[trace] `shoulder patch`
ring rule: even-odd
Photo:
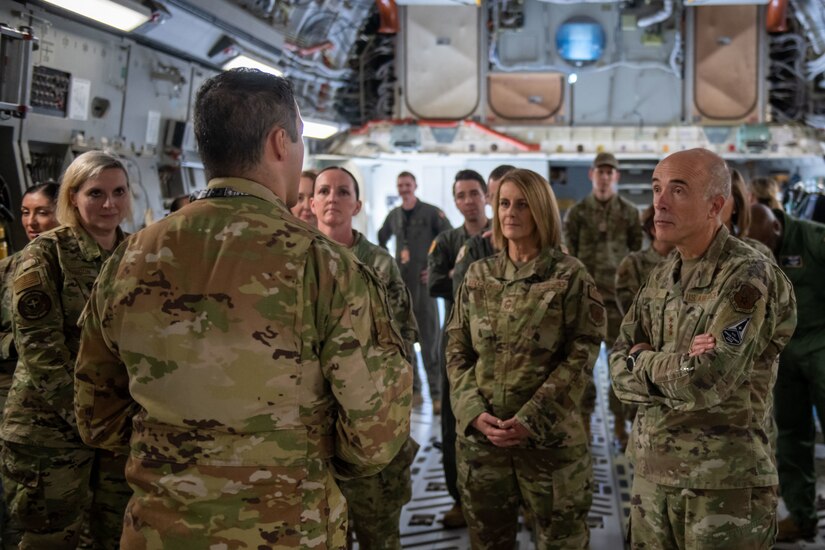
[[[437,244],[436,240],[433,240],[429,248],[428,255],[432,254],[436,248]]]
[[[730,345],[737,346],[741,345],[744,339],[744,333],[751,320],[751,317],[747,317],[722,330],[722,336],[725,342]]]
[[[754,286],[748,283],[742,283],[731,295],[731,301],[735,310],[741,313],[750,313],[754,310],[756,302],[762,297],[762,293]]]
[[[51,311],[51,300],[47,294],[40,290],[32,290],[25,293],[19,298],[17,308],[20,315],[25,319],[32,321],[40,319],[46,316]]]
[[[593,300],[599,304],[603,304],[603,298],[594,285],[588,285],[588,296]]]
[[[605,311],[603,306],[593,303],[589,304],[589,315],[590,319],[595,326],[600,327],[604,325],[605,319]]]
[[[30,271],[18,277],[14,280],[13,288],[15,292],[19,293],[27,289],[41,284],[41,280],[39,272],[35,271]]]

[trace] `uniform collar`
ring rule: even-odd
[[[99,258],[106,259],[110,255],[110,251],[105,251],[94,239],[89,232],[79,225],[69,227],[76,240],[81,254],[84,260],[88,261],[92,261]],[[124,240],[125,234],[120,227],[116,227],[116,233],[115,248]]]
[[[497,272],[500,274],[499,279],[513,281],[530,279],[531,278],[544,279],[558,260],[560,259],[562,254],[557,248],[551,247],[547,247],[539,252],[538,256],[525,264],[516,268],[512,276],[507,276],[508,270],[508,264],[512,264],[507,254],[506,250],[501,252],[496,260],[497,266]]]
[[[287,210],[285,203],[276,194],[266,187],[256,182],[247,179],[234,177],[214,178],[209,181],[208,189],[225,188],[231,188],[237,191],[247,194],[274,204],[284,210]]]
[[[357,247],[365,238],[362,233],[354,229],[352,230],[353,236],[353,242],[351,248],[353,249]]]
[[[708,248],[703,255],[699,259],[699,265],[693,279],[692,287],[699,288],[704,288],[710,286],[720,258],[727,242],[730,236],[729,232],[725,226],[721,225]],[[671,275],[674,281],[676,276],[680,272],[682,263],[681,257],[677,252],[675,259],[673,269]]]
[[[486,232],[491,230],[492,221],[489,218],[486,224],[478,235],[482,235]],[[464,223],[460,227],[463,235],[468,239],[475,237],[469,234]]]
[[[614,193],[608,200],[603,202],[596,199],[595,195],[591,192],[585,199],[588,204],[593,207],[604,208],[608,207],[615,203],[619,197],[618,193]]]

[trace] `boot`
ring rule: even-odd
[[[442,521],[443,524],[446,529],[453,529],[466,527],[466,521],[464,517],[462,507],[460,503],[456,503],[453,507],[444,514]]]

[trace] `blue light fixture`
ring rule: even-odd
[[[566,21],[559,26],[556,33],[556,46],[559,56],[571,65],[578,67],[598,61],[604,53],[605,45],[605,32],[601,25],[595,20],[585,17],[575,17]]]

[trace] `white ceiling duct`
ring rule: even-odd
[[[663,0],[663,6],[661,10],[656,13],[638,20],[637,25],[640,28],[646,28],[650,26],[667,20],[673,14],[673,0]]]

